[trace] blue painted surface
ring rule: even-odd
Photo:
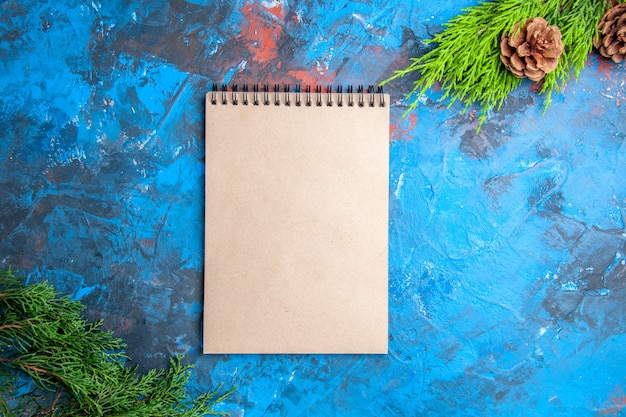
[[[425,49],[423,42],[473,1],[286,2],[142,1],[1,1],[0,5],[0,266],[17,268],[33,281],[45,279],[88,304],[87,317],[104,322],[128,343],[128,352],[141,368],[165,365],[172,354],[183,353],[195,366],[193,386],[204,391],[220,383],[240,387],[225,407],[234,416],[477,416],[481,415],[558,416],[624,415],[626,404],[626,236],[626,144],[626,71],[593,55],[577,82],[571,81],[546,112],[529,83],[523,84],[477,134],[474,115],[436,103],[437,92],[430,92],[416,112],[401,119],[412,79],[400,80],[387,89],[392,95],[390,186],[389,355],[379,356],[202,356],[200,343],[203,251],[203,98],[211,83],[233,82],[365,84],[379,82]]]

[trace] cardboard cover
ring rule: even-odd
[[[249,105],[243,105],[243,92],[227,93],[223,104],[221,91],[215,104],[211,103],[214,93],[207,93],[206,110],[205,270],[203,336],[203,353],[387,353],[388,325],[388,195],[389,107],[380,105],[381,95],[363,95],[364,106],[359,106],[357,94],[353,94],[354,106],[348,106],[349,95],[332,94],[332,106],[328,106],[326,93],[319,107],[315,98],[311,106],[305,105],[304,93],[300,94],[301,106],[296,106],[296,93],[280,93],[281,105],[275,105],[273,92],[269,104],[252,105],[252,93],[247,93]],[[232,93],[238,99],[236,105],[232,102]]]

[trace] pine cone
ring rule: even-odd
[[[608,10],[601,19],[597,27],[599,34],[594,38],[593,43],[601,55],[617,63],[622,62],[626,56],[626,3],[621,3]]]
[[[503,34],[500,45],[501,51],[500,59],[509,70],[516,76],[520,78],[526,77],[534,81],[539,81],[548,73],[556,69],[559,58],[563,50],[563,45],[561,39],[561,33],[558,27],[550,25],[541,17],[528,19],[520,30],[518,22],[511,33]]]

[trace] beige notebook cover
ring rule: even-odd
[[[389,96],[380,94],[292,93],[257,93],[258,105],[253,105],[254,93],[230,92],[207,93],[206,110],[205,268],[203,338],[203,353],[387,353],[388,327],[388,200]]]

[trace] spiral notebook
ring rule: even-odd
[[[388,227],[389,99],[380,89],[301,89],[229,86],[206,94],[205,274],[203,336],[203,351],[208,354],[247,353],[353,353],[374,354],[387,353]]]

